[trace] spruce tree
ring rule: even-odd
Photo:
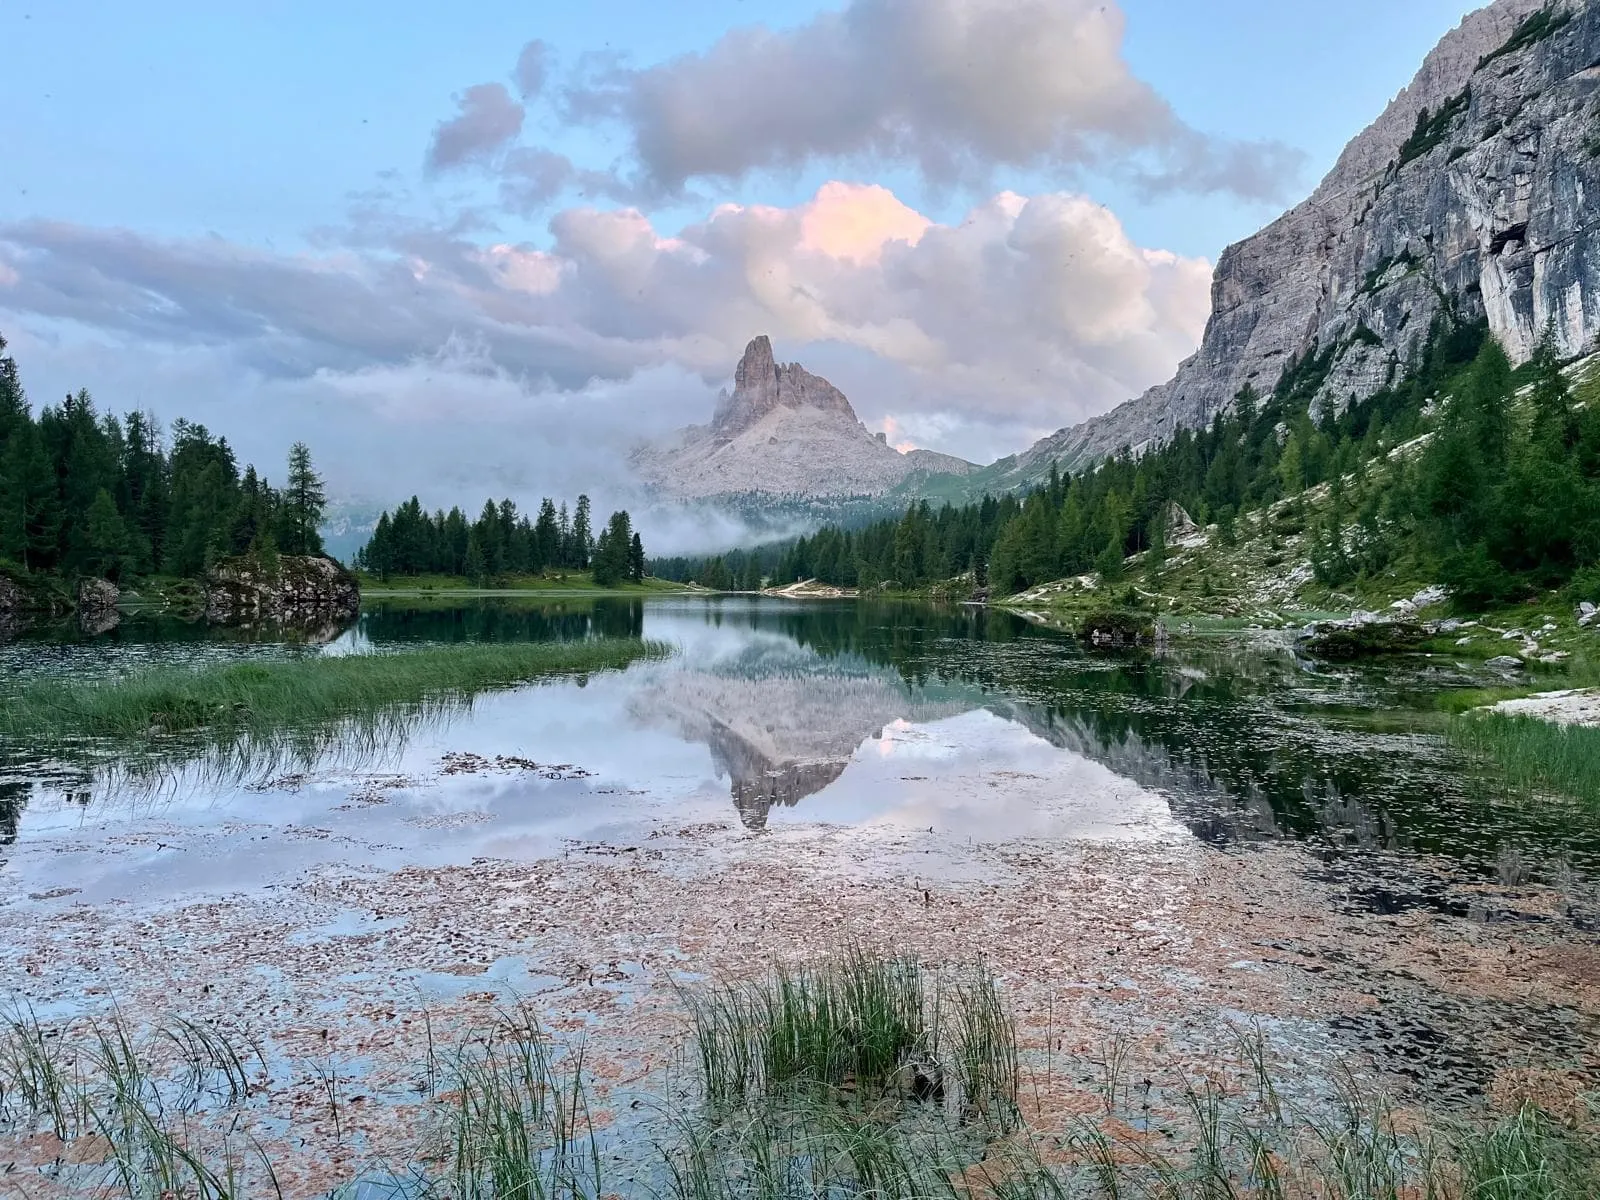
[[[634,531],[629,548],[628,569],[629,577],[633,583],[642,583],[645,577],[646,557],[640,534]]]
[[[580,570],[588,568],[593,551],[593,544],[591,522],[591,505],[588,495],[579,495],[573,521],[573,566]]]
[[[284,546],[291,554],[302,555],[320,554],[324,550],[319,529],[327,505],[323,481],[314,471],[309,447],[303,442],[295,442],[289,453],[287,484],[284,493],[284,528],[287,535],[283,540]]]

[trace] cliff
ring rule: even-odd
[[[1182,428],[1204,426],[1247,385],[1269,393],[1289,366],[1313,353],[1326,374],[1312,406],[1341,408],[1370,395],[1419,358],[1436,315],[1467,322],[1485,319],[1517,363],[1528,357],[1548,323],[1568,356],[1590,349],[1600,329],[1600,241],[1595,237],[1600,168],[1600,0],[1501,0],[1470,15],[1430,53],[1413,81],[1345,151],[1312,196],[1259,233],[1223,252],[1214,275],[1211,313],[1201,346],[1172,379],[1107,414],[1045,438],[1002,470],[1010,483],[1023,482],[1059,462],[1064,469],[1161,442]]]

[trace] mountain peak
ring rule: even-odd
[[[730,441],[779,408],[810,408],[837,415],[853,423],[860,423],[846,397],[828,381],[807,371],[798,364],[780,364],[776,362],[770,339],[760,334],[749,343],[736,369],[734,392],[721,397],[712,422],[712,432],[720,441]]]
[[[763,334],[756,337],[749,342],[735,372],[735,384],[736,390],[759,386],[769,380],[775,382],[777,378],[777,366],[769,337]]]
[[[843,392],[798,364],[777,362],[769,337],[762,335],[752,339],[735,369],[733,393],[723,391],[709,426],[690,426],[667,441],[639,446],[629,460],[643,481],[669,495],[692,498],[761,493],[791,497],[880,496],[915,474],[965,474],[977,468],[961,459],[922,450],[902,454],[863,426]]]

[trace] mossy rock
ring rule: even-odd
[[[1416,622],[1397,621],[1393,622],[1374,622],[1357,626],[1329,625],[1318,626],[1306,644],[1307,651],[1318,657],[1337,660],[1347,660],[1416,652],[1429,638],[1428,632]]]
[[[1153,619],[1149,615],[1123,610],[1103,610],[1087,614],[1078,621],[1078,635],[1081,641],[1092,646],[1115,648],[1137,646],[1150,642],[1154,638],[1155,627]]]

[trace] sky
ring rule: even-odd
[[[271,473],[296,438],[309,441],[335,494],[389,503],[417,491],[430,504],[589,490],[618,476],[630,444],[707,418],[745,343],[757,334],[845,390],[865,424],[894,441],[990,462],[1163,382],[1200,341],[1216,256],[1301,199],[1472,5],[1456,0],[1349,0],[1333,6],[1265,0],[779,0],[416,3],[411,1],[0,0],[0,326],[36,404],[86,386],[104,409],[200,419]]]

